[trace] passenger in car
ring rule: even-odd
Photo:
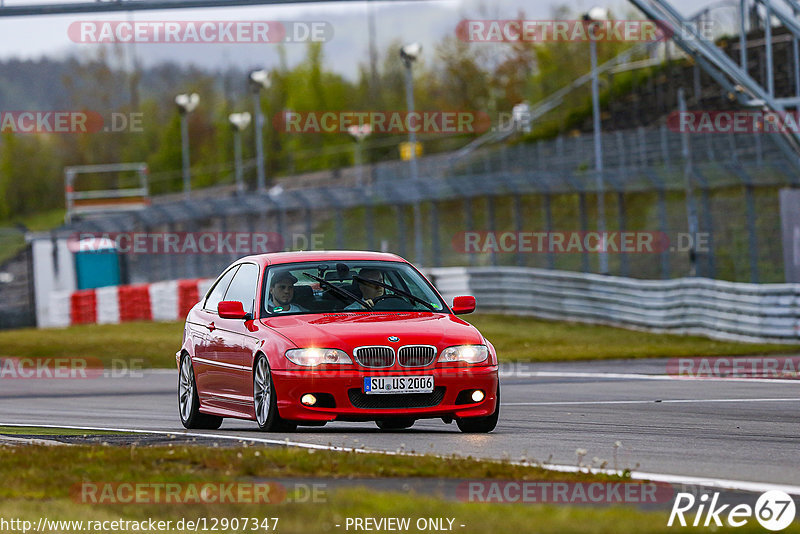
[[[358,277],[359,278],[357,286],[361,293],[362,298],[371,306],[374,305],[374,300],[384,295],[384,288],[379,285],[366,282],[361,279],[374,280],[382,282],[382,273],[376,269],[365,268],[360,270]],[[365,309],[363,305],[358,302],[353,302],[344,309],[351,310]]]
[[[270,283],[269,296],[267,303],[267,310],[272,313],[306,312],[307,309],[292,302],[294,295],[294,284],[299,280],[289,272],[285,271],[274,275]]]

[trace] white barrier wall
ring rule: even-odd
[[[33,260],[34,294],[36,306],[37,326],[65,326],[69,324],[68,315],[65,319],[59,311],[64,309],[69,311],[69,294],[76,289],[76,279],[73,255],[68,248],[66,239],[31,239]]]

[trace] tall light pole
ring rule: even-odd
[[[590,44],[591,68],[591,82],[593,117],[594,148],[597,195],[597,229],[600,236],[599,269],[601,274],[608,274],[608,254],[606,250],[606,231],[604,193],[603,160],[599,92],[599,83],[597,47],[594,28],[596,23],[608,20],[608,11],[600,7],[593,7],[583,17],[589,24],[588,32]]]
[[[352,125],[348,127],[348,133],[356,140],[355,155],[355,164],[358,169],[358,186],[364,186],[363,173],[363,142],[366,137],[370,135],[372,130],[370,124],[363,124],[361,125]]]
[[[270,86],[270,76],[268,71],[262,69],[251,71],[248,76],[249,85],[253,95],[255,118],[255,133],[257,168],[257,189],[260,193],[266,190],[265,166],[262,134],[264,121],[261,109],[260,94],[262,89],[268,89]]]
[[[246,111],[241,113],[233,113],[229,115],[229,123],[231,124],[234,134],[235,170],[235,178],[237,193],[241,194],[244,193],[244,187],[242,165],[242,156],[241,133],[249,124],[251,120],[251,115]]]
[[[414,110],[412,64],[416,61],[422,50],[421,44],[414,42],[401,47],[400,54],[405,66],[405,83],[407,106],[407,110],[410,115]],[[414,227],[415,239],[415,260],[418,265],[424,264],[424,254],[422,238],[422,220],[421,207],[418,198],[413,204]],[[409,128],[410,159],[409,160],[411,174],[411,178],[415,183],[418,179],[418,171],[416,157],[416,133],[414,128]]]
[[[688,131],[681,134],[681,155],[685,162],[684,169],[685,190],[687,217],[687,222],[691,245],[689,251],[690,271],[689,276],[693,277],[697,276],[697,256],[695,247],[695,243],[698,235],[698,219],[696,205],[694,199],[692,176],[692,155]],[[687,110],[684,89],[682,87],[678,89],[679,111],[684,117]]]
[[[407,106],[407,110],[409,114],[414,112],[413,80],[412,71],[412,65],[417,59],[422,50],[421,44],[417,43],[411,43],[400,48],[400,54],[405,66],[405,87]],[[416,133],[413,128],[409,128],[410,162],[411,178],[414,180],[418,179],[418,174],[416,158]]]
[[[182,152],[182,164],[183,186],[185,196],[187,200],[190,198],[191,186],[190,161],[188,123],[188,114],[192,112],[198,105],[200,99],[197,93],[180,94],[175,97],[175,102],[178,107],[180,117]]]

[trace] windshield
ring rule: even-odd
[[[291,314],[347,312],[366,313],[377,311],[426,311],[446,313],[446,306],[424,277],[407,264],[399,262],[369,261],[347,262],[318,262],[285,264],[269,267],[265,277],[264,298],[262,305],[262,315],[269,316]]]

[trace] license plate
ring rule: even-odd
[[[363,386],[365,394],[388,394],[421,393],[431,393],[434,389],[434,376],[381,376],[379,377],[365,377]]]

